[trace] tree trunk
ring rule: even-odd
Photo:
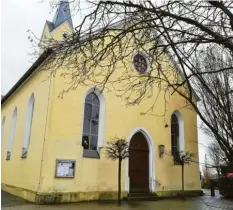
[[[122,162],[121,158],[119,158],[118,171],[118,202],[120,205],[121,201],[121,162]]]
[[[184,196],[184,164],[182,162],[182,196]]]

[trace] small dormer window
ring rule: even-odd
[[[65,41],[68,37],[68,35],[65,31],[62,35],[62,36]]]

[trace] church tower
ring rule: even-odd
[[[68,0],[60,0],[59,4],[52,22],[51,22],[47,20],[44,27],[41,37],[39,45],[40,47],[40,53],[44,52],[43,51],[43,48],[46,47],[51,40],[58,41],[63,41],[68,35],[72,34],[74,30],[72,21],[70,8]]]

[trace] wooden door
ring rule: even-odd
[[[135,134],[132,138],[130,142],[129,149],[130,149],[129,164],[129,168],[130,188],[130,192],[149,192],[149,150],[147,142],[143,134],[139,132]]]

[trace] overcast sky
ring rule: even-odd
[[[2,0],[2,12],[1,35],[1,40],[2,45],[1,52],[1,58],[2,62],[1,69],[1,76],[2,88],[1,92],[5,95],[10,89],[27,70],[32,64],[30,61],[33,58],[27,54],[32,51],[31,44],[28,39],[28,35],[27,30],[30,29],[37,35],[40,35],[42,32],[44,24],[46,19],[51,19],[50,11],[50,7],[48,3],[39,3],[39,1],[33,0]]]
[[[51,9],[48,1],[43,3],[39,3],[39,0],[2,0],[2,7],[1,40],[2,45],[1,52],[1,77],[2,87],[1,92],[4,96],[10,89],[28,69],[32,64],[30,61],[32,57],[28,53],[32,52],[31,45],[28,39],[29,34],[27,32],[28,28],[29,29],[34,32],[37,37],[40,37],[46,20],[52,21],[54,13]],[[200,144],[208,145],[209,141],[208,141],[206,136],[199,131],[199,145],[200,161],[204,162],[205,147]],[[73,22],[77,26],[77,16]]]

